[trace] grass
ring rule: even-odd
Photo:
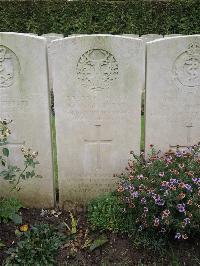
[[[144,149],[144,141],[145,133],[144,129],[145,125],[144,120],[144,115],[142,115],[141,118],[141,135],[140,148],[142,152]]]
[[[55,119],[55,115],[51,115],[51,119],[52,135],[52,140],[53,156],[53,162],[54,178],[54,183],[56,191],[57,193],[58,189],[58,168],[57,157],[57,153],[56,136]]]

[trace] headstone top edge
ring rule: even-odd
[[[24,33],[8,32],[0,32],[0,37],[3,36],[9,36],[7,37],[11,36],[20,37],[32,38],[40,40],[45,40],[46,42],[46,38],[41,36],[29,34],[28,33]]]
[[[64,39],[64,35],[59,33],[45,33],[47,34],[42,34],[41,37],[44,37],[42,36],[47,37],[63,37]]]
[[[139,37],[133,37],[118,35],[101,34],[94,34],[92,35],[86,35],[72,36],[61,38],[51,41],[51,45],[59,42],[67,41],[71,41],[76,39],[91,38],[105,37],[111,39],[122,39],[120,40],[124,39],[129,40],[127,39],[137,41],[139,43],[143,43],[143,39],[142,41]]]
[[[200,37],[200,33],[199,35],[185,35],[179,36],[169,37],[161,38],[154,40],[150,41],[146,43],[147,45],[148,46],[159,43],[163,42],[164,44],[167,41],[173,42],[174,40],[185,39],[198,38]]]

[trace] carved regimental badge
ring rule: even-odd
[[[0,45],[0,88],[11,87],[9,86],[13,85],[18,75],[19,71],[19,65],[18,60],[15,54],[8,48],[4,46]]]
[[[109,88],[113,81],[117,78],[118,74],[118,65],[113,55],[107,51],[102,49],[93,49],[84,53],[80,58],[77,65],[77,76],[81,84],[91,90],[98,91]]]
[[[173,72],[174,80],[176,84],[179,88],[189,88],[193,89],[199,87],[200,85],[200,44],[195,42],[189,45],[187,50],[176,58],[173,68]]]

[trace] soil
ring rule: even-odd
[[[132,241],[125,235],[119,235],[108,232],[104,234],[108,241],[103,245],[91,251],[86,244],[86,240],[89,236],[94,239],[100,236],[104,233],[98,232],[90,232],[86,217],[84,212],[80,210],[74,217],[78,218],[78,225],[77,232],[71,240],[69,243],[69,241],[58,251],[58,255],[56,259],[58,266],[65,265],[76,266],[81,266],[85,265],[90,266],[99,265],[103,266],[116,265],[160,265],[185,265],[191,266],[200,265],[200,255],[199,240],[192,241],[178,242],[174,243],[168,251],[166,251],[165,255],[161,255],[151,252],[146,249],[139,249],[133,246]],[[49,209],[42,217],[40,209],[22,209],[21,211],[23,219],[23,224],[27,224],[32,225],[40,223],[47,223],[59,227],[64,222],[70,226],[71,220],[69,212],[64,211],[59,215],[59,211],[53,213]],[[6,249],[16,244],[17,238],[15,235],[15,230],[20,228],[12,223],[0,223],[0,239],[5,245],[5,247],[0,248],[0,265],[2,265],[6,257]],[[66,229],[66,234],[69,234],[69,230]]]

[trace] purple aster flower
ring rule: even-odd
[[[181,234],[180,233],[176,233],[175,238],[175,239],[179,239],[177,240],[181,239]]]
[[[178,204],[177,207],[180,213],[181,212],[185,212],[185,204],[184,203],[182,204]]]
[[[184,221],[185,224],[189,224],[190,222],[190,218],[185,218]]]
[[[160,198],[155,199],[155,203],[160,206],[163,206],[165,203],[165,201],[159,197]]]
[[[198,178],[192,178],[192,180],[195,184],[198,180]]]
[[[131,195],[133,198],[137,198],[139,194],[138,191],[134,191],[136,192],[131,193]]]
[[[146,199],[143,197],[141,200],[142,205],[143,204],[146,204]]]
[[[156,193],[152,192],[151,191],[151,195],[154,200],[156,199],[157,195]]]
[[[166,174],[164,172],[160,172],[159,175],[161,177],[162,177]]]
[[[130,186],[129,184],[129,190],[132,191],[136,188],[131,184]]]
[[[185,188],[190,191],[192,191],[192,189],[191,185],[187,184],[185,184]]]
[[[148,212],[148,208],[146,207],[144,207],[144,212]]]
[[[182,157],[182,152],[180,151],[176,151],[176,157]]]
[[[170,183],[173,184],[173,185],[178,183],[178,180],[176,179],[170,179]]]

